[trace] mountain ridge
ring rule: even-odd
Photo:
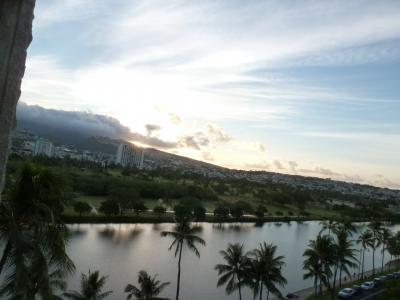
[[[28,105],[22,102],[17,108],[18,128],[30,131],[35,134],[49,139],[56,143],[71,145],[79,149],[114,154],[120,142],[132,140],[135,135],[128,127],[122,125],[117,119],[105,116],[82,112],[74,112],[50,109]],[[400,194],[400,190],[378,187],[366,184],[354,183],[308,176],[279,173],[268,171],[245,170],[231,169],[214,164],[179,155],[152,147],[146,148],[145,165],[150,168],[164,167],[203,174],[208,176],[229,177],[259,181],[275,181],[279,183],[293,184],[299,187],[310,186],[317,187],[342,185],[344,190],[349,190],[354,187],[392,191]],[[311,186],[308,182],[313,182]]]

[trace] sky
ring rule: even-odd
[[[322,177],[400,189],[400,0],[301,1],[281,0],[272,1],[206,0],[199,1],[74,0],[37,0],[33,32],[34,39],[29,49],[25,77],[23,81],[21,101],[49,108],[90,112],[112,116],[135,132],[149,138],[140,141],[140,145],[157,147],[163,150],[231,168],[268,171]]]

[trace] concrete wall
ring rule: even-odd
[[[32,39],[32,25],[35,0],[0,0],[0,192],[3,188],[4,182],[5,168],[10,146],[11,134],[15,126],[15,116],[16,106],[20,96],[21,81],[24,74],[27,49]]]

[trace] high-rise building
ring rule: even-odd
[[[145,149],[141,147],[139,147],[129,143],[121,143],[118,148],[116,158],[116,164],[123,166],[134,166],[140,169],[144,168],[143,167],[144,157],[144,153]]]
[[[33,153],[35,154],[33,155],[44,155],[50,157],[52,157],[54,154],[54,147],[53,143],[47,140],[40,138],[36,140]]]

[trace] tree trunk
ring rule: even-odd
[[[3,188],[6,163],[8,156],[12,131],[15,127],[15,118],[16,106],[20,96],[21,81],[25,71],[25,66],[27,49],[32,39],[32,25],[35,0],[2,0],[0,3],[0,35],[1,39],[0,48],[0,202],[1,200],[1,192]]]
[[[239,276],[238,277],[238,285],[239,299],[241,300],[242,298],[241,292],[241,288],[240,284],[241,284]]]
[[[373,273],[373,278],[375,275],[375,247],[373,247],[373,271],[372,269]]]
[[[176,299],[177,300],[179,299],[180,287],[180,283],[181,267],[181,260],[183,244],[182,242],[180,245],[179,255],[178,264],[178,269],[177,282]]]
[[[361,267],[362,255],[363,251],[364,250],[360,249],[360,255],[358,263],[357,275],[357,279],[360,280]]]
[[[318,289],[318,278],[319,277],[315,276],[314,281],[314,289],[315,297],[317,297]]]
[[[385,272],[384,271],[384,259],[385,249],[383,245],[382,250],[382,256],[381,269],[381,273]]]
[[[2,272],[4,267],[11,250],[11,242],[8,240],[4,249],[3,252],[0,262],[0,275]]]
[[[365,256],[365,249],[363,250],[362,263],[361,278],[362,281],[364,278],[364,272]]]
[[[269,293],[270,293],[268,288],[267,291],[267,300],[269,300]]]
[[[321,300],[322,296],[322,281],[320,278],[319,291],[319,297]]]
[[[262,297],[263,285],[264,284],[260,283],[260,295],[259,300],[262,300]]]
[[[334,296],[336,288],[336,283],[337,271],[338,267],[336,266],[335,268],[333,282],[332,294],[332,298],[333,300]]]
[[[341,288],[342,284],[342,267],[340,267],[339,274],[339,288]]]

